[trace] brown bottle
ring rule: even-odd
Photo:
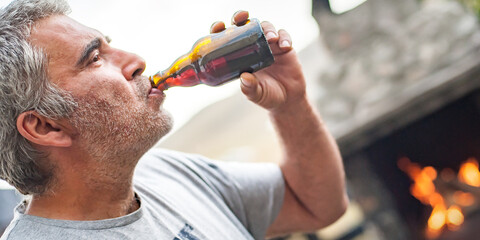
[[[212,86],[216,86],[237,78],[244,72],[255,72],[270,65],[275,61],[258,19],[252,19],[244,25],[239,27],[235,26],[229,28],[219,33],[212,34],[200,39],[195,43],[190,52],[177,59],[168,69],[161,71],[150,77],[151,85],[161,90],[165,90],[174,86],[193,86],[201,83]]]

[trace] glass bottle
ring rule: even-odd
[[[197,40],[190,52],[178,58],[168,69],[159,72],[149,78],[153,86],[163,91],[174,86],[193,86],[199,84],[205,84],[211,86],[216,86],[237,78],[244,72],[254,72],[271,65],[274,61],[273,55],[263,32],[261,25],[257,19],[251,19],[246,24],[239,27],[235,26],[228,28],[221,32],[212,34]]]

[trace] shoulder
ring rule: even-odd
[[[137,179],[145,179],[145,177],[150,179],[157,178],[171,178],[186,177],[191,180],[199,178],[212,177],[210,176],[219,174],[218,163],[217,161],[212,160],[200,155],[180,152],[164,149],[159,149],[155,148],[147,152],[140,160],[135,171],[135,175]]]
[[[206,158],[200,155],[194,154],[192,154],[171,150],[159,148],[154,148],[145,153],[141,158],[139,163],[149,163],[153,162],[158,163],[158,161],[169,162],[177,162],[201,160],[205,160]]]
[[[147,152],[141,159],[137,167],[137,172],[154,172],[158,174],[163,172],[172,173],[172,172],[193,173],[199,177],[212,178],[222,181],[228,181],[231,177],[243,179],[252,178],[263,178],[267,175],[274,175],[281,176],[281,170],[277,164],[269,163],[235,162],[226,162],[213,160],[201,155],[181,152],[166,149],[156,148]]]
[[[148,168],[148,169],[165,167],[186,168],[184,167],[191,168],[194,166],[214,166],[214,161],[207,158],[203,156],[196,154],[185,153],[166,149],[156,148],[152,149],[143,155],[138,164],[137,168]]]
[[[34,229],[38,229],[34,226],[30,226],[32,225],[27,221],[18,219],[14,219],[9,225],[2,236],[1,236],[0,240],[14,240],[35,239],[43,239],[40,237],[43,237],[36,234]]]
[[[13,229],[14,231],[15,226],[17,223],[17,221],[13,220],[8,226],[5,230],[5,231],[2,236],[1,234],[0,240],[10,240],[14,239],[12,233]]]
[[[13,213],[13,218],[5,230],[3,234],[4,235],[0,235],[0,240],[26,239],[21,236],[19,236],[24,230],[22,226],[24,226],[23,221],[21,221],[22,215],[21,210],[22,212],[24,204],[25,203],[21,202],[14,208]]]

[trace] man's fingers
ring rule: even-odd
[[[210,30],[210,33],[217,33],[222,31],[225,30],[225,24],[223,22],[219,21],[212,23]]]
[[[289,33],[286,31],[282,29],[278,31],[279,36],[278,45],[281,50],[285,51],[289,51],[292,47],[292,41]]]
[[[292,48],[292,41],[290,36],[288,32],[282,29],[277,32],[273,24],[267,21],[261,22],[261,25],[264,33],[268,43],[270,44],[271,49],[274,54],[281,54],[290,51]],[[232,24],[240,26],[245,24],[249,17],[249,12],[241,10],[235,13],[232,18]],[[211,33],[217,33],[225,30],[225,24],[222,22],[215,22],[210,29]]]
[[[290,36],[287,31],[286,31],[282,29],[278,31],[278,37],[271,41],[268,41],[273,54],[276,55],[285,53],[291,50],[292,50],[292,41]]]
[[[233,25],[240,26],[244,25],[247,21],[249,17],[249,15],[248,11],[240,10],[233,14],[231,21]],[[224,23],[220,21],[216,21],[218,22],[214,22],[211,27],[210,30],[211,33],[217,33],[222,31],[226,29]]]
[[[235,25],[240,26],[245,24],[249,17],[249,15],[248,11],[240,10],[235,13],[234,14],[231,21],[232,21],[232,24]]]
[[[241,83],[241,91],[246,95],[249,100],[255,103],[258,103],[262,97],[262,89],[258,81],[254,75],[250,73],[242,73],[240,77]]]
[[[261,24],[263,31],[268,42],[269,43],[273,43],[277,41],[279,36],[274,26],[269,22],[265,21],[261,23]]]

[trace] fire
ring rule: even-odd
[[[452,205],[447,211],[446,217],[447,221],[448,227],[450,230],[455,230],[463,223],[464,219],[464,217],[460,208],[461,207],[455,206],[457,205]]]
[[[408,158],[405,157],[398,160],[398,167],[408,175],[413,181],[410,191],[413,196],[424,204],[432,207],[432,211],[428,219],[426,233],[427,238],[431,239],[438,237],[445,228],[453,231],[458,229],[460,225],[464,222],[464,215],[460,206],[465,207],[473,205],[475,201],[474,196],[470,193],[459,191],[454,192],[450,198],[448,204],[443,195],[437,191],[434,180],[435,181],[437,177],[437,170],[431,166],[423,167],[416,163],[412,163]],[[457,177],[459,181],[472,186],[480,187],[480,174],[478,162],[475,159],[471,158],[461,165]],[[448,182],[454,179],[454,172],[450,169],[445,169],[441,173],[441,179]]]
[[[423,203],[423,204],[430,205],[433,207],[444,203],[443,197],[437,192],[433,181],[437,178],[437,172],[434,168],[430,166],[422,168],[417,164],[413,163],[407,158],[401,158],[398,163],[399,168],[408,174],[409,176],[414,182],[411,187],[410,191],[412,195]]]
[[[475,187],[480,187],[480,176],[479,165],[477,161],[473,158],[471,158],[461,165],[458,176],[459,181]]]
[[[428,227],[433,230],[441,230],[445,224],[446,223],[447,215],[447,211],[444,205],[443,204],[439,204],[439,205],[434,207],[430,216],[428,220]]]

